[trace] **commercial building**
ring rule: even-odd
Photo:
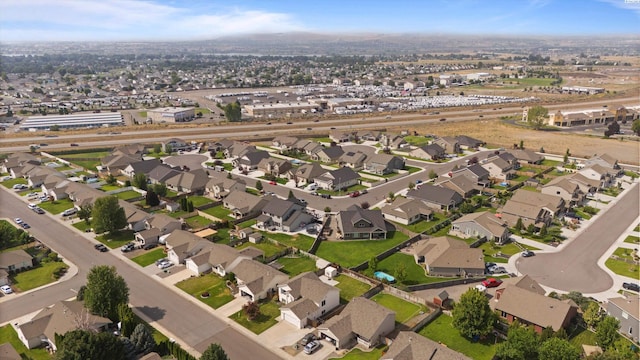
[[[566,127],[585,125],[606,124],[614,121],[632,121],[640,118],[640,106],[633,107],[621,107],[614,110],[610,110],[606,108],[568,111],[559,111],[549,114],[549,118],[547,124],[551,126]]]
[[[561,89],[563,93],[576,94],[586,94],[591,95],[600,94],[605,92],[604,88],[593,87],[575,86],[565,86]]]
[[[147,112],[147,120],[154,123],[173,122],[185,122],[193,120],[195,117],[195,108],[191,107],[168,107],[164,108],[161,108],[149,110]]]
[[[119,112],[106,112],[104,113],[91,113],[64,115],[30,116],[25,122],[20,125],[20,129],[33,131],[42,130],[48,130],[53,126],[57,126],[60,128],[76,128],[97,127],[120,126],[124,125],[123,115]]]
[[[288,117],[304,115],[304,114],[317,112],[322,106],[314,102],[288,102],[286,103],[279,103],[259,104],[245,105],[244,108],[247,114],[247,115],[258,118],[269,118]]]

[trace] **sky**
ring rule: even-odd
[[[223,36],[243,34],[297,32],[330,33],[390,33],[524,35],[611,35],[640,33],[640,0],[243,0],[2,0],[0,11],[0,42],[17,41],[162,41],[214,39]]]

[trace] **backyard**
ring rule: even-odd
[[[260,334],[277,323],[276,319],[280,314],[280,310],[277,304],[274,302],[267,302],[259,303],[260,311],[260,315],[255,319],[253,321],[249,320],[242,310],[239,311],[228,317],[244,327],[256,334]]]
[[[475,360],[491,360],[495,354],[496,348],[496,339],[491,335],[487,338],[483,340],[475,342],[460,335],[457,329],[452,326],[452,317],[442,314],[430,323],[421,329],[418,333],[434,341],[441,343],[454,350],[462,353]]]
[[[291,235],[280,233],[273,233],[262,231],[263,236],[276,241],[287,246],[293,247],[299,249],[305,250],[305,251],[310,249],[314,241],[312,237],[305,235],[299,234]]]
[[[214,309],[216,309],[233,300],[235,298],[225,284],[225,280],[214,274],[208,274],[202,276],[190,278],[177,283],[176,286]],[[200,295],[204,293],[208,293],[209,297],[204,298]]]
[[[371,287],[369,284],[365,283],[346,275],[341,274],[336,277],[332,278],[339,283],[334,286],[340,289],[340,299],[341,303],[347,303],[356,297],[360,296],[369,290]]]
[[[193,229],[198,229],[203,228],[209,225],[212,221],[202,216],[197,215],[185,219],[187,225]]]
[[[289,256],[285,257],[281,257],[276,261],[284,267],[280,270],[285,273],[289,275],[290,277],[294,277],[302,273],[316,270],[315,261],[311,258],[304,256]]]
[[[43,360],[48,360],[52,358],[49,354],[47,350],[43,348],[33,349],[27,349],[25,345],[20,341],[16,332],[10,323],[0,328],[0,344],[10,343],[16,351],[20,354],[22,359]]]
[[[376,270],[384,272],[395,277],[397,273],[396,269],[403,267],[406,271],[406,278],[398,283],[405,285],[411,285],[431,283],[449,280],[449,278],[426,276],[425,269],[416,263],[414,257],[410,255],[402,253],[396,253],[379,262]],[[373,270],[368,269],[364,271],[368,277],[373,277]]]
[[[432,227],[436,224],[442,221],[446,218],[444,214],[438,213],[434,213],[431,220],[421,220],[411,225],[407,225],[395,223],[397,226],[401,226],[415,233],[422,233]]]
[[[142,196],[143,195],[133,190],[128,190],[126,191],[120,192],[114,195],[119,198],[119,199],[127,201],[128,200],[138,198]]]
[[[389,239],[381,240],[359,240],[337,241],[323,241],[319,247],[316,255],[331,262],[337,263],[345,267],[352,267],[367,261],[372,257],[377,255],[407,240],[408,236],[396,230]]]
[[[246,242],[236,247],[237,250],[241,250],[248,247],[253,247],[263,251],[265,256],[263,257],[268,258],[281,252],[285,250],[285,247],[280,245],[276,243],[273,243],[269,241],[263,241],[257,244],[249,242]]]
[[[395,318],[397,323],[404,323],[414,317],[426,311],[426,307],[413,303],[404,300],[389,294],[383,293],[379,293],[371,298],[371,300],[395,312]]]
[[[204,205],[213,203],[214,202],[212,199],[202,196],[192,196],[188,197],[188,201],[191,201],[196,208],[197,208]]]
[[[231,212],[231,211],[227,209],[222,205],[218,205],[202,211],[207,214],[215,217],[221,220],[230,220],[229,214],[230,216]]]

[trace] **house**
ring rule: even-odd
[[[307,163],[309,164],[304,164],[296,168],[293,168],[288,171],[286,175],[289,180],[294,180],[297,186],[313,183],[315,178],[318,177],[327,172],[322,166],[316,163]]]
[[[512,154],[510,152],[504,151],[497,151],[493,153],[492,153],[487,156],[486,161],[489,162],[497,158],[499,158],[506,162],[512,166],[514,170],[516,170],[520,168],[520,163],[516,157]]]
[[[303,153],[309,156],[311,156],[324,148],[320,143],[306,139],[301,139],[294,145],[296,150],[301,153]]]
[[[78,328],[78,323],[80,319],[87,328],[96,332],[106,330],[112,322],[107,318],[91,314],[84,306],[83,302],[75,300],[68,301],[60,301],[51,306],[40,311],[32,318],[28,321],[16,325],[15,328],[21,342],[29,349],[40,347],[45,343],[49,344],[51,348],[55,351],[60,344],[55,344],[56,334],[63,334]]]
[[[432,209],[449,211],[453,209],[463,202],[462,196],[455,191],[441,186],[435,186],[428,184],[423,184],[418,188],[412,189],[408,191],[407,196],[409,198],[420,200]]]
[[[332,146],[330,147],[324,147],[316,152],[310,158],[315,161],[319,161],[325,163],[337,163],[344,154],[343,149],[339,146]]]
[[[363,239],[387,239],[387,226],[381,211],[377,210],[363,209],[353,204],[345,210],[339,212],[336,218],[338,231],[341,235],[342,239],[346,240]]]
[[[434,276],[457,277],[480,277],[484,276],[485,268],[484,257],[482,249],[476,248],[470,248],[464,241],[444,236],[426,240],[422,240],[414,244],[413,253],[415,260],[418,265],[424,266],[429,275]]]
[[[10,154],[0,163],[2,172],[8,173],[12,168],[21,167],[27,164],[36,165],[41,165],[41,160],[37,157],[31,154],[27,153],[17,152],[19,153],[14,153]]]
[[[144,174],[146,175],[152,171],[152,170],[163,163],[160,159],[151,159],[149,160],[144,160],[131,163],[121,170],[122,174],[132,179],[136,174]]]
[[[363,130],[356,132],[356,135],[359,140],[366,141],[377,141],[381,138],[379,137],[383,134],[379,131]]]
[[[347,151],[341,156],[340,161],[341,166],[348,167],[352,169],[357,171],[362,169],[364,165],[364,162],[367,156],[363,153],[359,151]]]
[[[510,234],[507,224],[501,219],[491,212],[486,211],[467,214],[458,219],[453,221],[449,234],[455,236],[467,239],[470,238],[485,238],[489,241],[493,241],[498,244],[503,244],[508,241]]]
[[[460,169],[452,171],[451,176],[453,178],[460,176],[464,176],[471,180],[474,184],[482,187],[486,187],[490,185],[489,178],[489,172],[480,165],[478,164],[472,164]]]
[[[242,169],[250,171],[255,170],[259,167],[258,166],[263,159],[267,159],[271,156],[267,151],[259,150],[261,151],[255,150],[255,151],[247,153],[236,158],[232,162],[233,166]]]
[[[545,295],[546,291],[540,284],[528,275],[523,276],[502,278],[502,282],[495,290],[500,290],[505,288],[509,286],[515,286],[525,290],[530,291],[536,293],[540,295]]]
[[[445,346],[412,331],[401,331],[393,341],[386,352],[382,356],[380,360],[468,360],[472,359]]]
[[[324,339],[332,343],[336,349],[344,349],[352,346],[358,344],[367,348],[371,348],[382,342],[385,336],[393,331],[395,327],[395,313],[371,300],[361,297],[356,297],[349,302],[341,313],[331,318],[317,328],[321,339]]]
[[[546,327],[550,327],[555,331],[565,328],[569,325],[571,321],[578,313],[578,307],[573,301],[569,300],[561,301],[518,286],[511,285],[497,290],[495,296],[490,302],[490,306],[497,312],[499,316],[506,320],[509,324],[517,320],[524,326],[531,326],[539,335]]]
[[[409,152],[410,156],[422,159],[436,161],[444,158],[446,154],[444,148],[437,144],[433,143],[431,144],[425,145],[414,149]]]
[[[352,186],[357,184],[360,177],[357,173],[350,168],[343,167],[335,170],[327,171],[318,177],[314,178],[314,182],[318,185],[319,188],[327,190],[343,190],[347,189]]]
[[[257,168],[262,171],[266,174],[270,174],[277,177],[284,174],[292,168],[292,163],[284,159],[268,157],[261,160],[258,164]]]
[[[615,184],[616,170],[602,166],[598,164],[594,164],[579,170],[578,169],[578,173],[586,178],[591,180],[598,181],[598,189],[605,189],[610,187]]]
[[[566,177],[562,176],[553,179],[548,183],[542,187],[541,192],[545,194],[553,195],[561,197],[569,207],[580,206],[583,204],[586,199],[586,195],[577,183]]]
[[[188,172],[180,172],[174,176],[167,179],[165,183],[168,188],[179,193],[199,194],[203,193],[206,186],[209,180],[207,173],[204,169],[196,169]]]
[[[366,171],[378,175],[383,175],[396,172],[404,168],[405,164],[404,159],[398,156],[390,155],[388,154],[378,153],[374,154],[366,159],[364,165],[364,171]]]
[[[165,164],[160,164],[155,167],[147,173],[147,178],[150,183],[155,184],[163,184],[169,179],[178,176],[181,172]]]
[[[522,164],[541,164],[544,159],[544,156],[537,153],[533,151],[526,149],[517,149],[508,151]]]
[[[135,232],[145,230],[145,221],[149,216],[149,214],[141,210],[134,205],[124,200],[119,199],[118,203],[123,209],[125,213],[125,217],[127,222],[126,228]]]
[[[329,133],[329,138],[333,141],[337,143],[349,142],[354,140],[355,139],[355,135],[351,132],[345,132],[337,130],[334,130]]]
[[[191,150],[191,145],[185,141],[181,139],[175,138],[171,138],[164,141],[162,143],[162,148],[165,153],[176,152],[180,151]]]
[[[135,155],[119,154],[113,155],[113,154],[105,157],[101,159],[101,167],[111,174],[115,175],[119,175],[122,171],[124,169],[131,164],[141,161],[142,159],[141,155]]]
[[[433,214],[432,210],[419,200],[397,197],[392,203],[384,206],[381,210],[382,214],[385,219],[406,225],[410,225],[423,219],[430,221]]]
[[[517,176],[513,165],[499,156],[496,156],[481,162],[480,164],[489,174],[489,178],[501,181],[509,180]]]
[[[545,194],[519,189],[513,195],[505,204],[501,211],[501,218],[512,228],[517,222],[518,218],[521,218],[524,226],[527,227],[531,224],[539,228],[544,224],[550,225],[554,217],[559,215],[565,208],[565,202],[560,196]]]
[[[59,182],[67,179],[66,175],[52,168],[48,167],[44,167],[40,166],[40,167],[35,168],[27,174],[28,178],[27,181],[27,185],[32,188],[36,188],[39,187],[46,182],[48,183],[55,182]]]
[[[603,154],[597,155],[585,160],[583,163],[585,167],[589,167],[589,166],[597,164],[604,167],[618,170],[621,169],[618,163],[617,159],[608,154],[604,153]]]
[[[185,263],[185,259],[192,257],[199,253],[209,245],[212,243],[187,231],[181,230],[174,230],[166,239],[167,256],[169,260],[175,264],[180,264]]]
[[[256,196],[243,191],[232,191],[228,196],[223,199],[223,206],[231,211],[234,218],[239,219],[259,215],[266,204],[267,200],[261,197]]]
[[[379,138],[379,142],[384,149],[392,149],[396,150],[406,146],[409,144],[404,139],[404,137],[398,134],[390,133],[382,133]]]
[[[443,148],[446,153],[449,154],[457,154],[461,152],[460,146],[457,139],[454,137],[444,136],[446,137],[440,137],[433,140],[433,143],[438,145]]]
[[[136,143],[138,144],[129,144],[117,146],[112,152],[112,154],[123,154],[131,156],[141,156],[145,153],[146,147],[142,144]]]
[[[181,229],[181,222],[169,216],[162,214],[154,214],[144,220],[144,230],[137,232],[134,237],[134,244],[138,247],[142,247],[149,244],[158,244],[160,236],[166,235],[178,229]]]
[[[640,329],[640,296],[630,294],[625,297],[619,297],[607,299],[606,308],[607,315],[614,317],[620,321],[620,333],[632,339],[637,343],[638,341]]]
[[[444,187],[452,190],[456,192],[466,199],[479,192],[476,184],[472,180],[465,176],[458,176],[453,178],[444,176],[441,176],[435,180],[434,185]]]
[[[22,249],[8,251],[4,252],[0,252],[0,269],[2,269],[9,273],[19,272],[19,271],[33,267],[33,260],[32,256]]]
[[[303,211],[306,207],[295,201],[285,200],[276,197],[272,197],[262,209],[262,214],[257,217],[256,227],[267,229],[274,231],[279,231],[292,232],[315,221],[313,216]]]
[[[228,272],[232,272],[236,265],[241,261],[245,259],[252,259],[252,257],[227,245],[214,243],[209,243],[197,254],[184,260],[186,268],[195,274],[200,275],[211,271],[222,277],[224,277]]]
[[[278,301],[284,305],[280,307],[281,319],[295,326],[300,329],[304,328],[312,321],[316,320],[340,305],[340,290],[337,288],[321,281],[315,273],[311,272],[305,272],[291,279],[286,283],[278,285]]]
[[[460,148],[466,150],[476,150],[480,147],[485,145],[485,142],[465,135],[460,135],[455,137],[455,139],[458,143]]]
[[[236,141],[232,141],[231,143],[226,146],[223,150],[225,158],[229,159],[233,159],[241,157],[249,153],[258,151],[255,146],[248,143]]]
[[[250,301],[257,301],[265,298],[270,294],[275,294],[278,284],[283,284],[288,280],[288,276],[270,266],[253,260],[244,259],[233,269],[238,285],[239,296],[247,297]]]
[[[283,135],[277,137],[272,140],[272,143],[273,147],[277,148],[280,152],[290,151],[299,139],[296,137]]]
[[[211,177],[205,186],[205,194],[207,194],[218,200],[222,199],[226,196],[233,191],[246,192],[246,185],[244,180],[240,179],[236,179],[219,176],[219,177]]]

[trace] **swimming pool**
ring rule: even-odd
[[[392,276],[384,272],[380,271],[376,271],[375,273],[374,271],[374,276],[379,279],[388,281],[390,283],[395,282],[395,278]]]

